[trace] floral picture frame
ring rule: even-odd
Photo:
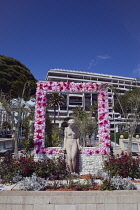
[[[45,140],[45,128],[46,114],[47,99],[46,94],[52,92],[56,92],[61,93],[59,92],[68,93],[84,93],[98,93],[98,125],[99,143],[99,147],[97,148],[83,149],[83,153],[88,155],[97,154],[107,155],[110,151],[110,128],[109,117],[108,96],[108,89],[104,83],[85,83],[63,82],[41,81],[37,83],[36,96],[35,115],[35,119],[34,128],[35,126],[34,135],[34,150],[36,154],[48,154],[57,153],[61,152],[61,149],[57,149],[56,147],[53,151],[53,149],[45,148],[44,144]]]

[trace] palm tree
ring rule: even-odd
[[[114,106],[114,110],[115,112],[119,112],[125,119],[125,131],[127,131],[129,135],[129,141],[128,145],[127,152],[129,155],[132,155],[132,139],[137,127],[140,123],[140,88],[136,88],[134,89],[129,91],[124,95],[120,95],[119,97],[118,93],[114,91],[116,95],[117,99],[117,101]]]
[[[97,124],[96,120],[92,117],[91,111],[90,113],[86,113],[86,111],[84,111],[82,107],[79,106],[77,107],[73,110],[72,117],[76,120],[76,124],[79,129],[81,137],[83,147],[84,146],[86,146],[86,136],[87,134],[91,134],[97,130]]]
[[[64,100],[64,98],[62,94],[56,93],[50,93],[52,94],[47,94],[48,102],[48,107],[53,107],[54,113],[54,124],[55,126],[56,118],[56,112],[57,108],[59,108],[62,104],[63,106]]]

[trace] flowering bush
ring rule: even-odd
[[[127,177],[131,177],[132,179],[136,178],[140,178],[140,170],[139,165],[140,161],[139,158],[133,158],[132,156],[128,156],[127,154],[122,153],[121,156],[116,156],[118,157],[113,156],[109,156],[108,160],[106,160],[104,161],[104,165],[103,170],[108,172],[110,176],[110,177],[117,176],[115,177],[120,176],[124,178]]]
[[[42,178],[46,178],[50,177],[62,178],[67,174],[64,158],[60,156],[58,159],[54,160],[53,159],[43,160],[36,162],[31,158],[25,157],[19,157],[21,158],[17,161],[10,156],[9,157],[5,157],[3,161],[0,164],[0,174],[3,181],[3,183],[7,183],[14,182],[13,179],[18,173],[18,176],[27,177],[31,176],[34,173],[36,173],[36,175]]]
[[[8,156],[7,158],[6,156],[2,162],[0,162],[0,174],[3,182],[5,182],[10,183],[17,172],[16,160],[14,158],[13,161],[11,156]]]
[[[23,177],[27,176],[31,176],[38,166],[38,163],[33,160],[33,158],[25,157],[20,157],[20,158],[16,163],[16,169],[20,175],[24,176]]]

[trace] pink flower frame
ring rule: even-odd
[[[45,124],[46,114],[45,116],[47,101],[46,94],[49,92],[69,92],[69,93],[73,92],[77,93],[78,92],[92,93],[94,92],[98,93],[98,115],[99,143],[99,147],[97,148],[87,149],[83,149],[82,153],[89,155],[96,154],[100,154],[104,155],[109,154],[110,150],[110,126],[109,119],[108,98],[108,90],[105,84],[99,83],[84,83],[64,82],[60,82],[45,81],[41,82],[38,82],[37,85],[36,96],[35,117],[34,141],[35,153],[38,154],[50,154],[56,153],[56,148],[54,152],[51,148],[51,153],[49,149],[44,147],[45,131]],[[61,150],[57,153],[62,152]]]

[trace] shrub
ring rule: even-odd
[[[114,177],[120,176],[124,178],[127,177],[131,177],[132,179],[136,178],[140,178],[139,159],[140,158],[133,158],[132,156],[128,156],[127,154],[122,153],[121,156],[116,157],[114,156],[109,156],[108,160],[106,160],[104,161],[104,165],[103,170],[107,172],[108,172],[109,176],[112,177],[116,176]]]
[[[31,176],[38,166],[38,163],[33,160],[33,158],[23,157],[19,157],[21,158],[17,161],[16,166],[18,167],[17,169],[20,175],[22,175],[24,177],[29,176],[27,177]]]
[[[16,175],[17,171],[16,160],[11,158],[13,157],[11,155],[6,157],[5,157],[1,163],[0,161],[0,173],[2,180],[3,183],[10,183],[15,175]]]
[[[110,180],[104,180],[102,185],[100,189],[102,191],[107,190],[111,191],[112,190],[116,190],[116,188],[112,183]]]
[[[19,183],[19,189],[21,190],[28,191],[26,190],[33,191],[38,191],[43,190],[45,189],[47,185],[47,181],[45,179],[38,177],[34,172],[31,177],[24,177]]]
[[[100,189],[100,190],[104,191],[102,190],[110,190],[108,191],[115,190],[137,190],[137,188],[133,182],[132,183],[131,178],[128,178],[124,179],[121,177],[114,177],[109,180],[109,179],[103,181],[103,183]]]
[[[116,143],[119,144],[119,139],[122,134],[126,140],[128,137],[128,133],[116,133]],[[113,143],[114,141],[114,133],[110,133],[110,138]]]
[[[120,177],[113,177],[111,180],[113,186],[115,186],[117,190],[136,190],[137,188],[133,182],[132,183],[131,178],[127,177],[129,178],[123,179]]]
[[[53,179],[60,178],[60,179],[65,177],[67,174],[65,162],[63,157],[60,156],[59,158],[55,160],[55,159],[42,160],[37,162],[34,161],[33,158],[25,157],[20,157],[20,159],[18,161],[13,158],[10,155],[9,157],[5,157],[3,161],[0,164],[0,171],[1,177],[4,183],[8,183],[13,182],[13,177],[16,177],[18,173],[18,175],[24,177],[30,177],[34,173],[38,174],[36,175],[42,178],[49,178]]]

